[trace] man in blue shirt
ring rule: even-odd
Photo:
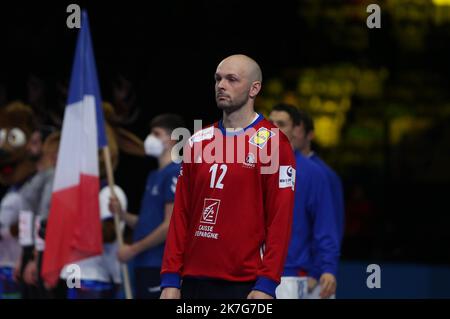
[[[122,211],[117,199],[110,198],[110,207],[111,211],[119,212],[122,219],[129,226],[134,229],[133,236],[133,243],[129,245],[123,245],[118,252],[118,259],[124,263],[134,258],[134,271],[136,287],[136,299],[157,299],[160,295],[160,271],[165,242],[172,212],[177,180],[180,169],[180,164],[175,163],[171,155],[172,148],[178,142],[171,139],[172,130],[184,126],[183,120],[178,115],[170,114],[163,114],[154,118],[150,123],[151,131],[144,143],[146,154],[158,158],[158,169],[149,173],[145,191],[142,199],[139,216]]]
[[[336,277],[339,255],[339,234],[335,218],[330,188],[325,174],[319,166],[304,156],[299,150],[295,150],[295,154],[297,167],[294,212],[291,240],[281,282],[276,291],[277,298],[299,299],[308,298],[308,276],[313,276],[322,283],[322,297],[327,298],[335,293],[336,283]],[[270,114],[270,120],[288,137],[292,145],[301,128],[301,119],[298,110],[293,106],[285,104],[280,104],[275,106]]]
[[[344,230],[344,223],[345,215],[344,206],[343,187],[340,177],[311,149],[311,144],[314,137],[314,123],[310,115],[305,110],[298,110],[300,118],[300,125],[299,129],[295,131],[294,138],[294,147],[302,153],[306,157],[318,165],[324,173],[327,179],[331,192],[333,204],[333,210],[335,214],[335,219],[338,226],[339,249],[341,246]],[[321,293],[321,286],[317,281],[317,274],[312,273],[309,279],[309,298],[316,299],[320,297]],[[318,262],[316,261],[316,267]]]

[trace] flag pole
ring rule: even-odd
[[[115,183],[112,168],[110,152],[108,145],[105,145],[102,149],[105,165],[107,176],[108,183],[111,194],[112,197],[117,198],[117,197],[114,191],[114,187]],[[129,276],[128,268],[126,263],[121,263],[121,270],[123,277],[123,283],[125,294],[126,299],[133,299],[132,294]],[[120,216],[114,211],[114,220],[116,236],[119,244],[119,248],[123,246],[124,243],[121,229],[120,228]]]

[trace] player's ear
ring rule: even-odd
[[[251,86],[249,94],[250,98],[254,99],[257,95],[261,89],[261,82],[259,81],[254,81]]]
[[[178,140],[170,138],[170,137],[169,135],[168,144],[169,148],[171,148],[177,144],[178,142]]]
[[[293,137],[296,138],[294,137],[299,137],[301,135],[301,131],[302,129],[300,125],[294,125],[293,128]]]

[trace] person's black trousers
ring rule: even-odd
[[[160,286],[161,282],[160,277],[160,273],[161,269],[152,267],[137,267],[134,269],[135,277],[135,287],[136,299],[159,299],[161,294],[161,290]]]
[[[255,284],[255,281],[247,282],[234,282],[225,280],[196,278],[185,277],[182,282],[181,291],[181,298],[186,299],[246,299],[248,295],[252,290]]]

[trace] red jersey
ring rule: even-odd
[[[294,201],[295,169],[295,160],[292,148],[287,138],[279,129],[259,115],[253,123],[238,133],[229,134],[219,122],[198,132],[191,137],[185,148],[182,166],[177,184],[174,208],[167,237],[162,266],[162,287],[180,287],[180,279],[185,276],[214,278],[232,281],[256,281],[254,289],[262,291],[274,296],[276,287],[279,283],[289,243]]]

